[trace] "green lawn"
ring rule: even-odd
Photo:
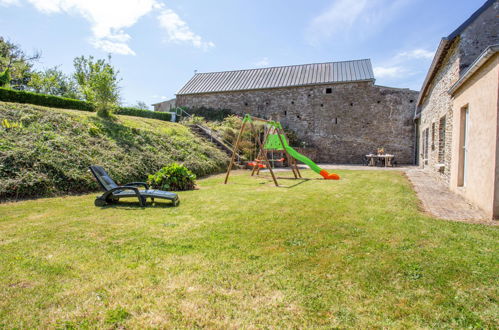
[[[0,205],[0,327],[45,328],[125,327],[129,328],[156,327],[268,328],[339,327],[451,328],[462,327],[495,328],[498,321],[498,228],[431,219],[419,211],[417,199],[403,173],[387,171],[340,171],[342,181],[320,181],[315,173],[305,172],[312,180],[304,181],[280,180],[289,187],[275,188],[269,179],[250,178],[247,172],[234,172],[229,185],[221,184],[222,176],[215,176],[199,181],[199,190],[180,193],[181,204],[177,209],[160,202],[153,207],[141,208],[132,203],[103,208],[93,207],[94,194],[61,198],[40,199]]]

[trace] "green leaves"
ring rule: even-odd
[[[148,180],[149,183],[153,188],[158,189],[174,191],[190,190],[194,189],[195,183],[196,175],[189,170],[188,168],[181,164],[173,163],[161,169],[155,174],[149,175]]]
[[[65,75],[57,66],[43,71],[34,72],[31,76],[31,78],[28,84],[29,87],[33,92],[75,99],[81,99],[82,96],[78,89],[78,86],[75,79],[71,76]]]
[[[95,60],[93,56],[86,57],[81,56],[74,59],[74,63],[75,71],[74,76],[79,86],[80,91],[83,95],[86,101],[95,104],[98,115],[105,117],[109,117],[118,105],[120,95],[120,91],[118,75],[119,71],[114,68],[109,62],[103,59]],[[107,58],[110,62],[111,57]]]

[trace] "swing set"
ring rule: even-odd
[[[284,130],[279,122],[263,119],[246,114],[243,119],[241,127],[235,143],[231,159],[226,174],[224,184],[227,184],[230,173],[234,165],[245,127],[249,126],[252,132],[254,138],[257,143],[258,151],[254,160],[247,164],[252,167],[251,176],[259,174],[261,169],[268,168],[275,186],[279,186],[277,179],[274,173],[272,163],[278,162],[279,163],[287,162],[291,169],[295,179],[300,179],[302,176],[298,167],[296,159],[308,165],[312,170],[321,175],[324,179],[331,180],[339,180],[340,178],[336,173],[329,173],[315,164],[312,160],[293,149],[288,143]],[[263,142],[260,135],[254,124],[255,121],[265,123],[264,127]],[[272,152],[272,156],[276,152],[282,153],[284,157],[278,159],[268,158],[268,152]]]

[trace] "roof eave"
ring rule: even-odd
[[[228,90],[212,91],[192,93],[180,93],[174,94],[177,96],[191,95],[210,94],[215,93],[238,92],[250,91],[263,90],[267,90],[278,89],[289,88],[304,87],[321,85],[332,85],[349,83],[364,82],[375,82],[374,78],[370,79],[356,80],[346,81],[342,81],[328,82],[320,83],[304,84],[288,86],[274,87],[263,88],[243,89]]]
[[[442,58],[446,53],[450,45],[450,40],[446,38],[442,38],[440,42],[434,57],[424,81],[421,90],[421,91],[416,104],[418,108],[421,104],[426,96],[426,93],[431,82],[436,73],[440,66]]]

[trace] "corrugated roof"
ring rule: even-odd
[[[247,90],[277,88],[346,82],[374,80],[374,76],[371,63],[369,59],[364,59],[340,62],[332,62],[278,67],[207,73],[196,73],[180,90],[177,94],[178,95]]]

